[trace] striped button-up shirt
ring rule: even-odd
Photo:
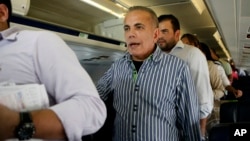
[[[114,141],[178,141],[182,140],[191,141],[199,141],[201,138],[199,126],[199,109],[196,91],[188,67],[181,59],[164,53],[158,48],[149,58],[145,60],[137,73],[137,77],[134,77],[135,68],[131,59],[131,57],[128,53],[122,58],[113,63],[111,67],[98,82],[97,88],[102,99],[106,100],[112,93],[113,97],[113,105],[116,112],[116,115],[114,123],[114,135],[113,137]]]

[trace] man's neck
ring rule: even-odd
[[[0,32],[1,32],[9,28],[7,23],[0,23]]]

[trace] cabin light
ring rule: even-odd
[[[130,6],[120,0],[112,0],[114,3],[120,7],[121,7],[125,10],[129,10],[128,9]]]
[[[204,10],[205,10],[205,6],[202,0],[191,0],[192,3],[196,9],[199,13],[201,15]]]
[[[216,31],[213,35],[213,36],[218,43],[219,45],[222,49],[225,54],[226,54],[227,58],[231,58],[228,52],[221,39],[221,37],[218,31]]]
[[[119,14],[113,11],[112,10],[105,7],[100,4],[97,3],[91,0],[80,0],[90,5],[102,10],[111,14],[119,18],[123,18],[125,16],[123,14]]]
[[[119,3],[115,3],[116,5],[124,9],[124,10],[128,10],[128,8],[124,6]]]

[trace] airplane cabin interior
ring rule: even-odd
[[[245,127],[250,125],[250,78],[248,75],[250,71],[250,0],[63,0],[51,0],[47,1],[41,0],[12,0],[14,16],[11,20],[11,24],[17,26],[29,29],[40,30],[49,30],[54,32],[64,39],[76,54],[81,64],[87,71],[90,75],[96,84],[98,80],[114,61],[123,56],[126,51],[126,44],[124,40],[123,21],[124,14],[129,7],[137,5],[145,6],[154,10],[158,16],[162,14],[173,14],[179,19],[181,26],[181,34],[190,33],[198,37],[200,41],[205,43],[210,47],[215,50],[218,55],[225,60],[233,62],[238,71],[239,78],[232,85],[236,88],[243,90],[243,97],[239,99],[231,98],[226,99],[221,103],[221,107],[219,112],[220,122],[215,124],[208,133],[208,141],[230,141],[232,137],[232,127]],[[88,137],[89,141],[92,138]]]

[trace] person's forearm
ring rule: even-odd
[[[19,122],[19,116],[18,112],[14,111],[15,110],[10,110],[10,109],[0,104],[0,114],[1,112],[0,117],[0,139],[1,141],[4,140],[15,137],[15,129]]]
[[[202,118],[204,119],[200,119],[200,123],[201,133],[203,137],[206,135],[206,130],[207,118]]]
[[[62,124],[60,120],[57,116],[53,111],[49,109],[44,109],[46,110],[40,110],[31,112],[32,117],[36,130],[36,132],[34,136],[35,138],[50,139],[65,139],[66,137],[64,129]]]
[[[226,91],[233,93],[234,95],[237,91],[238,90],[234,89],[235,88],[230,85],[228,85],[228,87],[227,85],[225,89],[228,90]]]

